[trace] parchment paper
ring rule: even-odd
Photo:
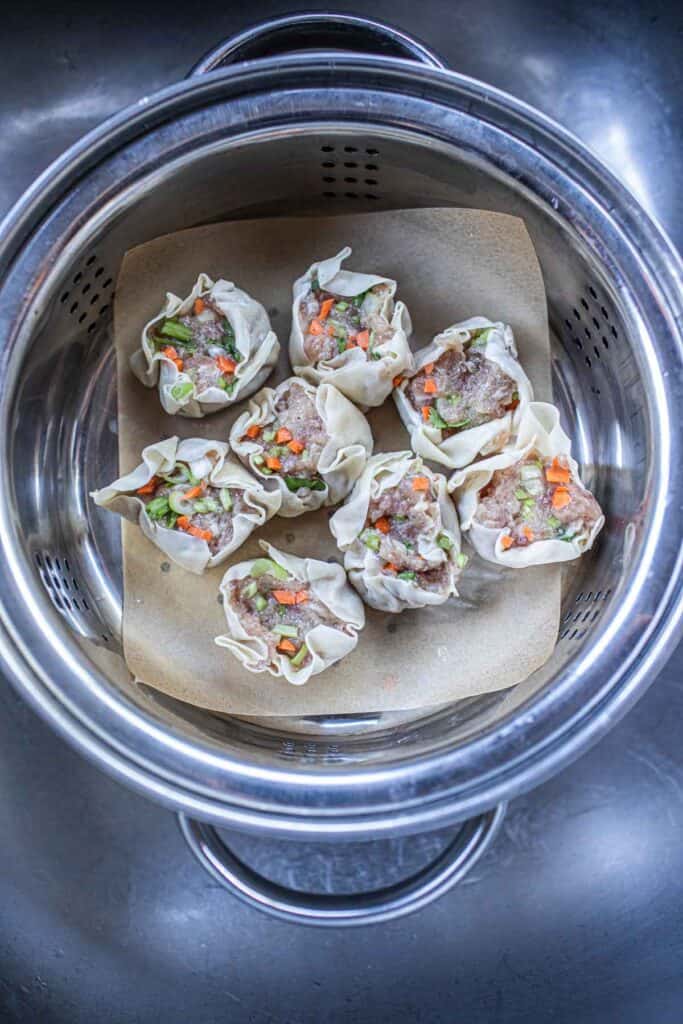
[[[522,361],[539,399],[551,399],[549,344],[545,293],[539,265],[522,220],[505,215],[446,208],[321,218],[282,218],[211,225],[158,238],[126,254],[116,289],[115,320],[118,378],[120,473],[128,473],[139,461],[143,446],[173,434],[227,439],[230,424],[243,407],[196,421],[164,414],[156,390],[148,390],[132,376],[127,359],[139,344],[141,327],[160,307],[166,290],[186,295],[200,271],[236,282],[267,307],[284,352],[270,385],[291,374],[287,358],[292,282],[315,260],[332,255],[348,243],[354,248],[349,267],[394,278],[414,321],[413,348],[421,347],[446,326],[479,313],[512,325]],[[505,573],[474,559],[460,583],[461,600],[438,607],[390,615],[367,609],[367,624],[355,653],[299,688],[265,674],[250,674],[212,640],[226,628],[217,588],[227,564],[198,578],[169,563],[136,526],[122,520],[124,563],[123,651],[132,674],[169,695],[215,711],[252,716],[333,714],[426,707],[509,686],[526,678],[550,656],[558,631],[561,571],[556,565]],[[292,519],[275,518],[238,550],[233,562],[256,556],[258,536],[299,555],[342,560],[326,524],[332,509]],[[392,399],[369,415],[378,451],[410,448]]]

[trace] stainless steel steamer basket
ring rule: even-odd
[[[523,103],[478,82],[439,68],[438,59],[396,31],[335,15],[334,24],[356,47],[367,30],[391,52],[420,60],[320,52],[259,59],[197,76],[137,103],[76,144],[37,181],[2,224],[0,248],[2,483],[0,490],[0,636],[5,672],[36,709],[75,746],[124,782],[200,822],[292,838],[373,838],[425,830],[469,819],[439,863],[406,886],[354,904],[289,897],[250,874],[222,845],[209,825],[183,818],[183,829],[205,864],[244,896],[287,917],[331,923],[375,920],[411,909],[447,888],[483,848],[502,812],[491,808],[548,777],[598,739],[641,696],[674,643],[681,610],[680,510],[683,481],[679,419],[683,396],[681,263],[668,240],[621,185],[574,137]],[[121,557],[118,521],[93,509],[87,492],[117,474],[116,413],[111,324],[112,293],[124,251],[159,234],[210,221],[287,213],[338,212],[452,204],[501,211],[524,217],[542,263],[553,335],[554,390],[585,476],[607,513],[607,526],[596,549],[580,561],[565,596],[560,635],[552,659],[521,686],[425,714],[368,716],[257,723],[205,713],[132,683],[121,656]],[[201,71],[287,41],[293,18],[220,47],[197,67]],[[307,18],[308,41],[328,40],[329,19]]]

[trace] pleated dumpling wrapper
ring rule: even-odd
[[[339,502],[347,495],[362,472],[373,447],[373,437],[365,416],[346,398],[330,384],[323,383],[317,388],[296,376],[281,383],[276,389],[264,388],[250,401],[248,409],[234,422],[229,440],[234,451],[253,472],[281,494],[280,516],[291,517]]]
[[[380,406],[391,392],[394,378],[412,368],[413,362],[408,340],[412,329],[409,313],[402,301],[394,302],[397,281],[374,275],[342,270],[341,265],[353,251],[347,246],[334,257],[313,264],[306,273],[294,283],[290,359],[295,373],[314,384],[328,382],[363,408]]]
[[[283,676],[290,684],[301,685],[351,652],[358,644],[358,631],[364,627],[365,615],[362,602],[348,584],[345,571],[340,565],[287,554],[260,540],[260,545],[267,556],[231,566],[222,580],[221,589],[229,633],[216,638],[215,643],[228,649],[252,672],[268,672],[275,676]]]
[[[405,609],[441,604],[456,593],[456,582],[468,558],[461,551],[461,541],[456,511],[447,491],[446,478],[441,474],[432,472],[410,451],[377,454],[371,458],[347,502],[331,518],[330,527],[338,545],[345,555],[345,566],[352,584],[370,606],[388,612],[400,612]]]
[[[519,361],[512,330],[508,325],[481,317],[475,317],[449,327],[435,337],[430,344],[415,354],[416,372],[398,381],[393,396],[401,418],[410,435],[413,449],[425,458],[453,469],[467,465],[480,455],[501,450],[515,433],[529,402],[533,400],[532,386]]]
[[[455,473],[449,482],[458,510],[462,527],[476,551],[488,561],[515,568],[571,560],[589,550],[605,521],[597,501],[581,482],[577,463],[571,456],[571,443],[560,424],[558,411],[552,404],[532,402],[524,414],[514,446]]]
[[[141,347],[131,357],[130,364],[135,375],[148,387],[158,387],[162,407],[169,414],[197,418],[223,410],[254,393],[269,376],[278,358],[280,346],[263,305],[232,283],[224,280],[215,281],[202,272],[185,300],[169,291],[162,310],[146,324],[142,332]]]
[[[138,523],[145,536],[177,564],[188,571],[199,574],[221,563],[244,543],[253,530],[261,526],[277,512],[280,502],[280,493],[269,491],[229,454],[229,447],[225,442],[172,437],[146,447],[142,453],[142,462],[135,470],[92,494],[95,503]]]

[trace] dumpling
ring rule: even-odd
[[[327,381],[363,408],[380,406],[392,390],[392,381],[396,376],[412,369],[413,361],[408,341],[411,331],[410,317],[404,303],[394,301],[397,284],[391,279],[339,269],[352,250],[347,246],[334,257],[314,264],[293,286],[294,297],[290,341],[290,360],[296,374],[315,384]]]
[[[148,387],[158,386],[161,405],[167,413],[197,418],[222,410],[255,392],[267,379],[278,358],[280,346],[263,305],[230,282],[221,279],[215,283],[208,275],[201,273],[189,296],[183,300],[169,291],[162,309],[143,329],[140,349],[133,354],[130,361],[133,372]]]
[[[394,398],[401,418],[410,435],[413,449],[425,458],[453,468],[466,466],[480,455],[501,450],[514,434],[529,403],[533,398],[532,386],[519,362],[511,328],[503,323],[495,323],[483,317],[475,317],[447,328],[415,355],[417,371],[412,375],[406,374],[395,383]]]
[[[145,536],[181,567],[198,574],[221,563],[245,542],[248,536],[276,513],[280,503],[280,493],[268,490],[230,455],[227,443],[200,439],[180,440],[173,437],[146,447],[142,453],[142,462],[135,470],[92,494],[95,503],[139,524]]]
[[[282,382],[276,389],[264,388],[250,401],[248,409],[234,423],[229,440],[234,451],[257,476],[270,482],[270,487],[277,488],[282,498],[279,515],[291,517],[337,503],[344,498],[360,475],[373,448],[372,433],[364,415],[331,385],[322,383],[318,388],[294,376]]]
[[[441,604],[456,593],[456,582],[468,558],[461,551],[460,534],[456,512],[448,493],[445,477],[428,469],[409,451],[377,454],[371,458],[347,502],[331,518],[330,527],[339,547],[345,554],[345,565],[350,581],[369,605],[382,611],[399,612],[405,609]]]
[[[366,624],[363,604],[348,584],[344,570],[340,565],[287,554],[261,540],[260,545],[268,556],[234,565],[225,574],[221,586],[229,634],[217,637],[215,643],[230,650],[252,672],[268,672],[275,676],[283,676],[290,683],[300,685],[350,653],[358,643],[358,632]]]
[[[456,502],[462,527],[476,551],[487,560],[511,567],[519,567],[571,560],[590,549],[605,520],[597,501],[581,482],[577,464],[570,454],[571,442],[560,426],[558,410],[550,404],[533,402],[529,405],[523,418],[515,445],[455,473],[448,484]]]

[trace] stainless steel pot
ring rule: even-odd
[[[579,142],[545,117],[505,94],[441,68],[439,59],[397,31],[356,18],[329,15],[280,19],[223,45],[197,65],[197,75],[120,113],[68,151],[28,191],[0,227],[0,417],[3,447],[0,528],[0,644],[5,670],[23,696],[74,745],[121,780],[181,813],[182,829],[204,865],[245,899],[288,918],[318,923],[361,923],[407,912],[451,886],[481,853],[502,816],[504,801],[548,777],[598,739],[641,696],[674,643],[681,614],[680,510],[683,480],[678,414],[683,396],[683,274],[674,248],[631,196]],[[124,251],[156,235],[205,222],[238,217],[436,205],[469,206],[523,216],[543,265],[554,344],[554,389],[579,460],[608,517],[602,541],[567,580],[560,636],[552,659],[523,685],[420,715],[378,715],[258,722],[214,716],[132,683],[120,653],[121,576],[119,524],[90,507],[88,491],[116,473],[116,419],[110,313],[112,290]],[[354,901],[289,894],[256,876],[221,843],[213,825],[293,838],[358,839],[410,833],[462,822],[451,845],[432,868],[401,886]],[[386,56],[319,51],[280,56],[280,50],[303,35],[308,45],[381,47]]]

